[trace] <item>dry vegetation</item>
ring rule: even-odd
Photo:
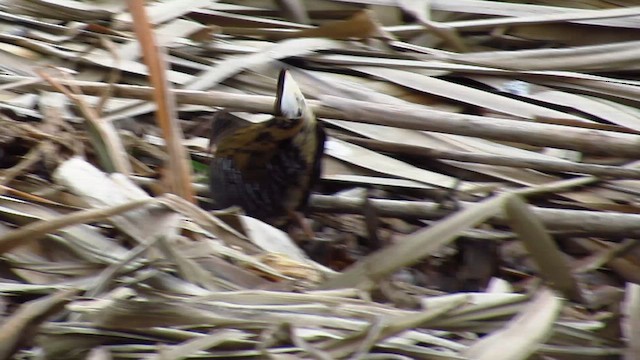
[[[640,8],[631,0],[548,0],[526,1],[445,0],[225,0],[180,0],[143,2],[3,0],[0,8],[0,358],[179,359],[640,359],[640,250],[635,239],[640,233],[640,110]],[[285,232],[233,211],[208,213],[206,181],[210,116],[216,109],[229,109],[249,121],[259,121],[272,111],[276,73],[287,66],[329,132],[322,181],[307,211],[317,238],[309,241],[294,227]]]

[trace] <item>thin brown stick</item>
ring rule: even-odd
[[[105,89],[103,93],[100,97],[98,104],[96,106],[96,110],[101,117],[104,109],[111,97],[113,86],[120,80],[122,71],[120,67],[121,59],[115,45],[109,38],[105,37],[101,37],[100,42],[103,47],[108,50],[112,57],[113,57],[115,66],[111,68],[107,79],[107,83],[109,87]]]
[[[131,167],[127,159],[126,152],[122,144],[113,127],[107,125],[102,121],[95,109],[88,105],[82,97],[81,88],[73,81],[56,79],[43,71],[38,71],[39,75],[51,85],[54,89],[65,94],[76,106],[90,125],[97,133],[95,140],[101,142],[95,147],[104,147],[108,158],[103,165],[107,167],[111,171],[116,171],[126,175],[131,174]],[[64,87],[69,85],[70,89]],[[63,75],[63,73],[58,74]]]
[[[154,197],[146,199],[132,201],[108,208],[104,208],[84,210],[52,219],[36,221],[0,236],[0,254],[4,253],[57,230],[64,227],[92,221],[100,220],[132,210],[157,201]]]
[[[134,29],[139,41],[145,62],[149,71],[149,79],[153,88],[153,98],[156,104],[156,120],[162,131],[163,137],[166,142],[169,156],[168,167],[169,167],[168,176],[172,192],[191,202],[195,202],[193,191],[191,187],[191,168],[188,160],[188,153],[183,144],[183,135],[177,119],[177,113],[175,109],[175,96],[172,92],[166,74],[166,65],[163,52],[158,46],[144,7],[144,0],[129,0],[129,9],[132,16]]]
[[[4,170],[0,172],[0,185],[5,185],[11,182],[13,179],[29,169],[40,160],[44,148],[46,148],[50,144],[48,141],[44,141],[37,146],[32,148],[22,159],[19,163],[10,168]],[[4,191],[0,187],[0,195],[2,195]]]

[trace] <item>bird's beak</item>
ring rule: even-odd
[[[293,119],[302,117],[304,110],[306,106],[302,92],[293,78],[288,72],[287,70],[282,70],[279,76],[275,107],[275,115]]]

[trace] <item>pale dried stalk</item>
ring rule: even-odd
[[[309,100],[310,108],[320,117],[411,129],[478,137],[495,140],[517,142],[533,145],[574,150],[596,154],[635,158],[640,157],[640,135],[577,128],[568,126],[493,118],[437,111],[418,105],[387,105],[383,107],[376,103],[345,99],[333,96],[324,96],[322,102]],[[221,107],[231,110],[264,113],[272,113],[274,98],[270,96],[235,94],[213,91],[174,90],[178,102],[183,103]],[[114,96],[127,98],[150,99],[152,88],[139,86],[116,85],[113,90]],[[106,84],[74,81],[60,83],[80,86],[85,93],[95,95],[100,94]],[[37,88],[51,89],[38,83]]]

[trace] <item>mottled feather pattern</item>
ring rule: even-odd
[[[236,205],[241,206],[247,214],[268,221],[278,223],[278,218],[287,212],[287,209],[296,209],[307,192],[298,194],[289,190],[295,188],[299,189],[308,187],[309,183],[307,179],[309,167],[314,165],[302,159],[299,150],[291,145],[291,141],[284,141],[276,152],[270,153],[271,158],[264,161],[262,154],[237,154],[231,157],[217,157],[212,161],[211,172],[218,174],[212,177],[212,187],[217,189],[215,200],[217,207],[224,208]],[[246,164],[247,167],[239,167],[238,164]]]
[[[218,141],[214,159],[211,164],[211,190],[217,208],[240,206],[249,215],[280,226],[293,210],[297,210],[306,205],[311,186],[320,174],[320,159],[324,146],[324,132],[306,105],[302,94],[294,83],[285,86],[286,73],[282,72],[280,76],[278,99],[276,103],[276,116],[268,121],[237,129]]]

